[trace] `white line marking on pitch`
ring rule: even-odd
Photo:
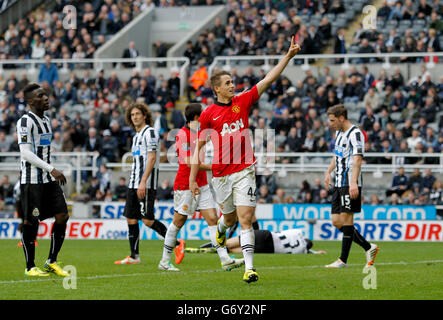
[[[219,272],[226,272],[222,270],[216,270],[212,269],[210,270],[181,271],[179,272],[160,272],[162,271],[154,272],[142,273],[120,274],[98,275],[93,276],[77,277],[77,279],[84,279],[88,280],[109,278],[128,277],[164,274],[198,273]],[[62,281],[63,278],[39,279],[20,280],[0,281],[0,284],[8,284],[31,283],[41,282],[56,281]],[[378,263],[374,266],[387,265],[410,265],[415,264],[438,263],[443,263],[443,260],[432,260],[428,261],[422,261],[404,262],[406,261]],[[309,269],[322,268],[326,269],[324,265],[314,265],[310,266],[291,266],[269,267],[262,267],[258,270],[264,270],[285,269],[289,268],[302,269]],[[362,266],[362,264],[348,264],[348,266]]]

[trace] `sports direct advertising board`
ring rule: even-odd
[[[368,241],[443,241],[443,220],[437,220],[435,207],[429,206],[418,207],[412,206],[363,206],[362,213],[355,215],[355,226]],[[330,205],[271,205],[258,205],[256,213],[261,229],[277,232],[288,229],[298,228],[302,230],[307,238],[314,240],[341,240],[342,234],[331,223]],[[66,234],[66,239],[127,239],[128,233],[126,220],[123,216],[124,202],[106,202],[101,209],[101,219],[77,219],[71,218],[68,223]],[[178,235],[179,239],[196,240],[209,239],[209,231],[206,223],[201,217],[200,213],[196,212],[193,217],[189,219]],[[0,239],[17,239],[21,237],[18,227],[20,220],[16,219],[2,219],[0,223]],[[155,217],[167,225],[172,221],[173,209],[173,204],[168,202],[158,202],[155,207]],[[48,219],[39,223],[38,238],[49,239],[54,219]],[[156,232],[140,223],[140,240],[161,239]]]

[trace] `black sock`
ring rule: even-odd
[[[49,263],[53,263],[57,261],[57,256],[61,248],[64,241],[67,223],[60,224],[54,223],[51,235],[51,243],[50,252],[48,257]]]
[[[370,249],[370,243],[359,233],[355,227],[354,228],[354,232],[353,241],[355,242],[359,245],[366,251]],[[342,228],[338,229],[343,232]]]
[[[38,225],[36,228],[34,225],[24,224],[22,230],[22,241],[26,262],[26,267],[28,270],[36,266],[34,261],[35,259],[35,233],[36,235],[35,229],[38,229]]]
[[[164,238],[166,235],[167,229],[165,225],[158,220],[154,220],[154,222],[151,227],[154,230]]]
[[[233,226],[229,228],[229,230],[227,234],[227,237],[228,239],[232,237],[238,227],[239,222],[237,221]]]
[[[362,247],[365,251],[369,250],[371,246],[369,242],[354,228],[354,234],[353,241],[355,242]]]
[[[340,258],[344,263],[347,263],[347,259],[349,254],[353,239],[354,233],[354,226],[352,225],[346,225],[341,228],[343,233],[342,246],[342,250]]]
[[[136,224],[128,224],[128,230],[129,228],[128,234],[129,242],[130,244],[131,256],[134,260],[136,257],[136,255],[139,255],[139,227],[138,223]]]
[[[253,230],[259,230],[259,226],[258,221],[252,223]]]
[[[154,230],[164,238],[165,238],[167,230],[166,226],[161,222],[158,220],[154,220],[154,222],[151,227]],[[176,245],[177,247],[180,243],[177,239],[176,241]]]

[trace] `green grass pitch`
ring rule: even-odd
[[[324,265],[332,262],[339,256],[341,242],[315,242],[314,249],[327,251],[327,255],[299,255],[255,254],[254,263],[260,278],[258,282],[247,284],[242,281],[244,267],[228,272],[221,270],[217,254],[194,254],[186,253],[185,258],[179,266],[181,271],[175,273],[158,271],[157,266],[162,254],[162,241],[148,240],[140,241],[141,265],[114,265],[114,260],[121,259],[128,255],[129,245],[127,240],[66,240],[58,258],[65,265],[74,265],[77,271],[77,288],[68,290],[63,288],[63,278],[53,275],[47,278],[29,278],[24,275],[24,257],[23,248],[17,246],[18,240],[0,240],[0,251],[3,256],[0,271],[0,297],[4,300],[24,299],[63,300],[103,299],[148,300],[234,300],[238,299],[271,300],[336,299],[355,299],[359,300],[374,299],[443,299],[443,243],[378,242],[381,249],[376,260],[376,289],[363,289],[363,279],[369,275],[362,272],[365,260],[364,251],[354,243],[351,251],[348,268],[335,270],[325,269]],[[36,265],[42,266],[47,256],[50,244],[50,240],[40,240],[36,252]],[[205,241],[187,241],[187,246],[196,247]]]

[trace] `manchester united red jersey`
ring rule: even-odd
[[[176,137],[176,150],[178,158],[179,168],[175,179],[174,186],[174,190],[189,190],[189,183],[190,169],[186,163],[186,158],[191,156],[195,149],[197,143],[198,135],[196,131],[191,131],[189,127],[186,126],[180,129]],[[196,181],[199,187],[204,186],[208,184],[206,171],[199,171],[197,175]]]
[[[242,170],[254,164],[256,160],[253,151],[249,131],[249,115],[251,107],[259,98],[257,88],[255,85],[251,90],[232,99],[231,103],[225,104],[217,102],[211,105],[203,111],[199,119],[200,123],[201,139],[206,139],[209,135],[214,147],[214,156],[212,166],[212,172],[214,177],[218,177],[228,175]]]

